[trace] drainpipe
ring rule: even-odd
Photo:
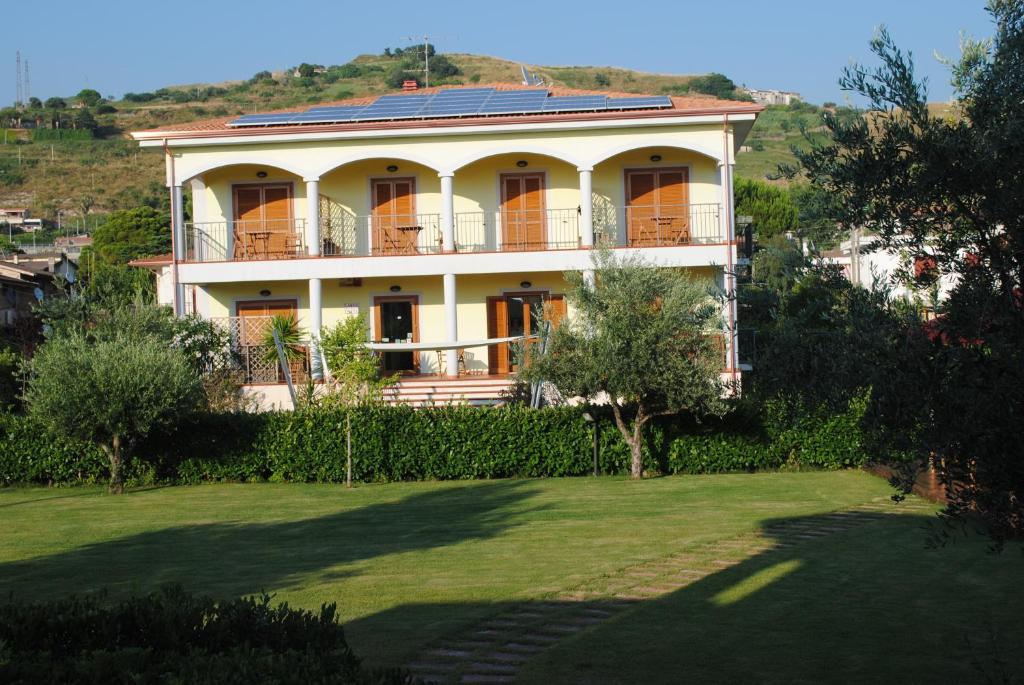
[[[179,293],[179,247],[177,243],[177,229],[176,225],[177,215],[175,186],[176,182],[174,158],[168,147],[167,139],[165,137],[162,142],[165,158],[170,197],[172,244],[171,266],[172,272],[172,310],[177,317],[182,315],[183,304],[180,300]]]
[[[732,210],[733,204],[733,194],[731,160],[731,152],[729,144],[729,122],[728,113],[725,113],[723,119],[723,156],[724,172],[722,176],[725,186],[725,206],[721,209],[724,213],[727,245],[727,258],[726,287],[728,299],[728,323],[730,340],[728,346],[730,374],[734,385],[737,381],[737,374],[735,296],[736,298],[734,252],[735,246]]]

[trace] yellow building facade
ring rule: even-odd
[[[565,299],[565,271],[589,272],[594,246],[605,245],[664,267],[689,269],[731,292],[737,258],[732,199],[733,156],[759,113],[759,106],[710,98],[628,98],[555,90],[523,96],[564,108],[558,112],[429,114],[430,97],[441,94],[454,102],[490,97],[485,89],[444,88],[386,97],[401,113],[427,103],[420,115],[380,118],[369,108],[363,119],[308,122],[317,112],[229,119],[132,134],[144,146],[163,147],[173,202],[175,252],[171,257],[171,302],[179,313],[191,311],[229,324],[240,346],[254,345],[260,323],[273,314],[291,313],[308,334],[313,355],[318,331],[356,313],[367,317],[370,343],[383,355],[385,368],[400,373],[411,387],[417,377],[452,383],[506,378],[515,370],[508,339],[537,334],[537,327],[573,314]],[[723,315],[727,332],[723,372],[737,374],[736,311],[731,301]],[[272,385],[280,380],[274,371],[251,369],[250,383]],[[532,89],[496,85],[492,92],[513,93]],[[340,103],[331,112],[348,115],[359,108]],[[185,217],[185,193],[191,193],[191,216]]]

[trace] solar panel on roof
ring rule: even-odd
[[[522,113],[540,111],[548,94],[546,90],[524,90],[522,91],[498,91],[491,96],[480,109],[480,114]]]
[[[230,125],[266,125],[286,123],[295,113],[286,113],[284,114],[261,114],[245,115],[231,122]]]
[[[319,106],[297,113],[261,114],[245,115],[230,122],[228,126],[266,126],[292,124],[334,123],[480,115],[522,114],[640,109],[655,109],[671,107],[671,100],[666,96],[644,96],[609,98],[603,95],[552,96],[544,89],[527,89],[503,91],[488,87],[459,89],[444,89],[428,94],[385,95],[366,105],[353,105]]]
[[[607,96],[563,96],[561,97],[551,97],[544,101],[542,112],[578,111],[591,110],[604,110],[607,106]]]
[[[667,96],[644,96],[640,97],[608,98],[607,109],[631,109],[660,108],[671,107],[671,99]]]

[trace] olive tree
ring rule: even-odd
[[[989,0],[987,6],[995,31],[987,40],[964,39],[961,59],[950,62],[955,101],[951,115],[938,114],[929,105],[926,81],[916,78],[912,56],[899,48],[890,33],[881,29],[870,44],[878,66],[852,65],[841,74],[840,86],[868,101],[867,115],[849,120],[825,114],[823,134],[796,152],[800,171],[834,201],[830,207],[843,230],[862,229],[875,237],[869,248],[905,253],[914,258],[895,276],[925,289],[941,274],[955,282],[947,300],[939,304],[939,317],[917,333],[933,342],[922,380],[902,386],[912,391],[915,385],[928,388],[923,412],[928,418],[918,452],[922,460],[932,460],[950,495],[946,515],[962,521],[982,521],[998,545],[1010,538],[1024,539],[1024,445],[1020,439],[1021,417],[1024,413],[1024,160],[1024,0]],[[921,274],[911,266],[923,262],[933,266]]]
[[[721,301],[705,283],[679,270],[655,267],[638,258],[613,256],[610,251],[600,251],[594,256],[595,278],[592,287],[580,273],[570,272],[565,275],[571,287],[567,297],[575,312],[551,333],[546,354],[526,354],[526,368],[520,373],[524,381],[553,383],[563,395],[609,403],[618,429],[631,450],[631,477],[643,477],[642,448],[645,427],[655,418],[689,411],[697,417],[725,412],[724,387],[720,379],[724,359],[716,332],[721,326]]]
[[[153,336],[137,337],[124,335],[92,342],[80,333],[49,340],[40,347],[31,363],[31,376],[26,393],[28,413],[54,433],[68,435],[97,444],[109,459],[110,493],[123,493],[125,470],[137,441],[151,431],[168,427],[199,405],[203,394],[199,375],[180,350]]]

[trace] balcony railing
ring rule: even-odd
[[[596,242],[614,247],[665,247],[723,243],[721,207],[718,203],[691,204],[614,207],[594,207],[593,223]],[[462,212],[454,216],[454,246],[457,253],[578,249],[581,245],[580,208],[565,209]],[[361,216],[333,209],[321,213],[321,255],[335,257],[441,254],[444,250],[440,214],[422,214]],[[309,254],[304,237],[305,221],[300,219],[256,222],[247,221],[192,223],[186,225],[188,261],[258,260],[301,257]]]
[[[359,216],[332,211],[328,216],[321,216],[322,255],[327,256],[365,256],[433,254],[442,252],[442,235],[439,214],[424,214]]]
[[[305,241],[305,219],[269,219],[210,222],[194,222],[185,224],[187,260],[192,261],[259,260],[292,258],[305,256],[307,252]]]
[[[716,203],[656,205],[633,205],[623,208],[610,208],[600,212],[595,208],[594,224],[595,238],[608,245],[622,247],[666,247],[715,243],[724,241],[721,219],[721,206]]]

